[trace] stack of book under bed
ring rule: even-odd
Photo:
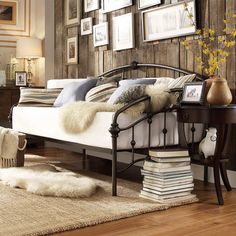
[[[143,189],[141,190],[140,197],[145,198],[156,201],[162,203],[170,203],[177,200],[186,200],[192,198],[193,196],[191,192],[194,186],[190,163],[190,158],[188,150],[183,149],[167,150],[157,150],[150,150],[149,152],[150,160],[147,160],[144,162],[143,169],[141,169],[141,173],[144,177],[143,184]]]

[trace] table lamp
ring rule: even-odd
[[[32,70],[32,66],[31,64],[32,60],[38,59],[38,58],[42,57],[42,42],[40,39],[31,37],[32,38],[25,38],[19,39],[17,40],[16,53],[16,58],[21,58],[26,59],[28,63],[27,74],[27,80],[30,87],[32,84],[32,75],[33,77]]]

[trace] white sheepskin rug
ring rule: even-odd
[[[62,171],[64,172],[59,171],[53,166],[45,164],[41,164],[28,167],[9,168],[5,169],[0,169],[0,179],[2,182],[4,184],[12,187],[25,189],[29,192],[34,194],[46,196],[77,198],[89,197],[95,193],[97,186],[95,182],[90,178],[81,176],[72,172]]]

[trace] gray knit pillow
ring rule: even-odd
[[[146,85],[134,85],[130,86],[130,88],[123,92],[117,99],[114,104],[123,103],[128,103],[136,100],[145,95],[145,89]]]

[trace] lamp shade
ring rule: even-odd
[[[36,38],[23,38],[17,40],[16,54],[16,58],[22,58],[33,59],[42,57],[42,43],[40,39]]]

